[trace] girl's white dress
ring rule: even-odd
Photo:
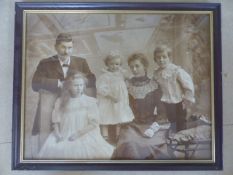
[[[123,75],[120,71],[118,72],[110,72],[104,69],[104,73],[98,78],[96,83],[98,103],[100,112],[100,124],[106,125],[124,123],[132,121],[134,118],[134,116],[130,107],[129,104],[128,92],[126,84],[124,80],[124,76]],[[111,100],[112,99],[106,98],[107,95],[111,95],[117,98],[118,102],[116,103]]]
[[[61,99],[58,99],[57,103],[56,103],[52,118],[53,123],[60,123],[60,132],[64,139],[63,141],[59,142],[56,141],[56,138],[53,132],[51,133],[42,147],[39,153],[39,158],[46,159],[110,159],[113,151],[113,146],[107,143],[103,138],[100,133],[99,126],[94,129],[90,130],[89,132],[73,141],[69,141],[68,138],[73,134],[79,130],[85,129],[89,124],[90,121],[95,120],[99,121],[99,113],[96,102],[96,99],[84,95],[80,97],[76,98],[69,98],[66,106],[64,109],[60,109]]]

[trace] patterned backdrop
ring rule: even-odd
[[[26,140],[26,149],[25,157],[31,158],[36,150],[32,149],[36,147],[35,139],[30,136],[38,99],[38,94],[32,91],[31,86],[31,82],[33,74],[40,60],[56,54],[54,46],[56,36],[61,32],[68,32],[72,34],[74,42],[73,55],[81,56],[86,59],[92,71],[98,77],[104,65],[103,60],[107,54],[113,50],[119,50],[124,57],[123,64],[127,70],[127,57],[134,52],[143,52],[148,57],[150,64],[149,71],[149,75],[151,75],[156,66],[153,60],[153,51],[156,46],[160,44],[166,44],[172,48],[173,52],[172,61],[181,66],[192,75],[195,85],[197,102],[193,110],[195,112],[202,113],[210,115],[210,85],[210,57],[209,16],[205,15],[175,14],[177,15],[155,14],[65,14],[27,14],[26,47],[26,116],[25,120]]]

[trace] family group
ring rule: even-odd
[[[165,129],[175,133],[186,128],[186,123],[187,110],[195,102],[194,93],[194,86],[191,76],[182,68],[172,63],[172,53],[170,47],[163,45],[159,46],[154,49],[153,58],[154,62],[157,66],[152,77],[148,76],[149,63],[147,58],[144,53],[132,53],[127,59],[128,66],[132,76],[128,76],[123,66],[123,58],[119,52],[111,52],[104,60],[105,67],[101,75],[97,77],[93,74],[88,65],[86,60],[80,57],[72,56],[73,46],[73,40],[71,35],[66,33],[61,33],[57,36],[55,45],[56,55],[42,60],[39,63],[32,79],[32,87],[34,91],[39,92],[42,90],[51,93],[56,94],[57,97],[51,117],[51,132],[41,147],[38,153],[38,158],[43,159],[134,159],[166,159],[168,156],[161,147],[164,143],[162,137],[166,137],[163,131],[165,130],[158,121],[159,116],[165,115],[170,126]],[[38,107],[33,126],[32,135],[40,134],[40,108]],[[91,90],[91,96],[86,94],[88,89]],[[38,106],[44,105],[39,98]]]

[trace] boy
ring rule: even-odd
[[[195,102],[194,93],[194,87],[193,82],[191,77],[185,70],[178,66],[170,62],[171,53],[171,49],[166,46],[160,46],[154,49],[154,61],[158,64],[159,68],[154,72],[154,80],[158,82],[162,91],[162,96],[161,101],[164,103],[168,119],[171,124],[170,130],[174,132],[177,132],[181,130],[186,129],[186,118],[187,110],[191,105],[191,104]]]

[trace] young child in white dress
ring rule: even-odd
[[[52,121],[54,130],[49,136],[44,144],[41,149],[38,156],[41,159],[106,159],[110,159],[113,151],[113,146],[107,143],[101,135],[99,125],[99,113],[96,99],[85,95],[84,90],[86,86],[87,80],[82,73],[74,73],[65,83],[64,87],[64,91],[60,98],[56,102],[52,117]]]
[[[119,132],[120,128],[120,124],[126,123],[132,121],[134,118],[134,116],[129,105],[129,101],[127,87],[125,81],[124,74],[123,70],[121,66],[122,62],[120,55],[116,53],[112,53],[106,57],[104,61],[107,69],[103,70],[103,74],[98,78],[96,83],[97,91],[97,97],[99,106],[100,114],[100,120],[102,135],[106,137],[112,143],[116,142]]]
[[[174,64],[170,62],[171,53],[171,49],[164,45],[157,47],[154,51],[154,60],[159,67],[154,73],[154,80],[158,82],[162,91],[162,96],[161,101],[164,103],[168,119],[171,123],[171,131],[176,132],[181,130],[186,129],[186,121],[187,109],[191,107],[191,105],[195,102],[194,93],[194,85],[191,76],[183,69],[181,67]]]

